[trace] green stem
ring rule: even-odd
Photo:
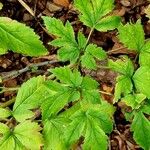
[[[0,94],[6,92],[11,91],[15,91],[19,90],[19,87],[11,88],[0,87],[1,90],[2,88],[2,91],[0,91]]]
[[[15,98],[13,98],[3,103],[0,103],[0,107],[4,108],[9,106],[15,102]]]

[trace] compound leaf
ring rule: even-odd
[[[60,60],[65,61],[69,60],[73,63],[76,62],[77,58],[78,58],[80,53],[80,49],[78,47],[78,43],[76,42],[73,29],[70,23],[68,21],[64,26],[61,20],[55,18],[47,17],[43,17],[44,23],[49,32],[50,33],[58,37],[50,43],[51,45],[56,46],[60,48],[58,52],[58,56]]]
[[[72,121],[67,128],[66,133],[65,131],[67,145],[70,147],[73,144],[82,136],[84,136],[84,140],[83,149],[98,149],[98,147],[100,147],[105,150],[107,147],[107,137],[105,133],[110,133],[112,129],[112,122],[110,118],[107,114],[105,114],[97,109],[95,109],[94,105],[91,106],[82,108],[84,109],[82,110],[80,110],[73,114],[70,119],[72,120]],[[95,144],[90,144],[93,143]]]
[[[105,51],[100,47],[97,47],[97,45],[91,44],[90,44],[86,47],[85,52],[85,53],[81,58],[81,62],[82,66],[87,68],[90,69],[96,69],[96,65],[97,67],[95,59],[102,60],[106,59],[107,56]]]
[[[56,150],[54,149],[60,150],[64,150],[65,148],[65,144],[63,139],[64,131],[66,128],[67,124],[69,121],[68,119],[60,117],[56,117],[58,118],[52,118],[48,120],[44,123],[44,126],[43,133],[45,141],[44,148],[46,150]]]
[[[114,71],[124,75],[130,77],[132,76],[134,71],[134,67],[132,61],[127,57],[121,57],[123,58],[116,60],[118,61],[114,61],[109,59],[108,62],[108,66]]]
[[[82,79],[81,74],[77,71],[76,70],[72,72],[70,68],[68,67],[61,67],[53,69],[50,70],[56,77],[58,79],[63,83],[76,87],[80,85],[82,81]]]
[[[114,6],[114,1],[112,0],[75,0],[75,2],[74,3],[76,8],[80,11],[81,15],[79,16],[81,21],[86,25],[92,28],[93,30],[94,28],[97,29],[99,31],[104,31],[111,30],[115,28],[120,24],[120,20],[119,17],[115,16],[111,17],[109,16],[105,16],[110,12],[111,12]]]
[[[49,92],[48,88],[43,84],[44,82],[44,77],[40,76],[37,77],[34,77],[22,85],[18,92],[16,99],[16,101],[13,107],[13,112],[12,112],[14,117],[15,117],[17,121],[23,121],[29,118],[33,117],[34,113],[30,110],[39,107],[43,100],[48,96]]]
[[[146,118],[142,112],[138,112],[135,116],[132,123],[131,128],[134,133],[133,136],[136,142],[145,150],[149,150],[150,148],[150,121]]]
[[[6,52],[6,50],[11,50],[15,52],[20,53],[31,56],[35,56],[46,55],[47,53],[47,51],[40,41],[39,38],[39,36],[34,33],[32,29],[28,27],[23,24],[6,17],[0,17],[0,52],[1,54]]]
[[[140,67],[135,73],[133,77],[133,78],[135,85],[136,89],[141,93],[147,96],[147,98],[150,98],[150,87],[149,89],[150,85],[150,67],[146,66],[142,66],[144,67]]]
[[[119,99],[120,99],[122,95],[124,96],[132,92],[132,88],[133,88],[132,82],[130,78],[123,75],[122,76],[118,76],[117,78],[117,82],[115,88],[115,92],[114,97],[115,95],[114,99],[116,103]]]
[[[25,121],[15,127],[13,131],[12,131],[4,124],[0,124],[1,130],[0,128],[0,133],[4,134],[0,140],[0,149],[11,150],[22,150],[31,149],[35,150],[40,149],[40,148],[43,144],[43,141],[42,136],[39,131],[41,130],[40,126],[36,123],[28,121]]]
[[[125,46],[130,49],[133,50],[140,52],[142,48],[145,43],[144,31],[140,21],[137,21],[136,24],[129,23],[123,26],[122,24],[118,29],[119,31],[119,39],[124,45]]]

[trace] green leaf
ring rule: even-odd
[[[116,103],[122,96],[122,95],[125,96],[132,92],[133,87],[132,82],[130,78],[123,75],[122,76],[118,76],[117,78],[117,82],[115,88],[115,92],[114,97],[115,95],[114,99]]]
[[[150,67],[146,66],[142,66],[144,67],[140,67],[135,73],[133,77],[133,78],[135,85],[136,89],[141,93],[142,93],[148,97],[146,98],[150,98],[150,87],[149,89],[150,85]]]
[[[13,115],[16,119],[16,120],[20,122],[25,120],[34,116],[34,113],[30,110],[39,107],[40,105],[48,95],[50,92],[47,87],[43,84],[44,82],[44,77],[40,76],[37,77],[34,77],[32,78],[22,85],[18,92],[15,103],[13,107]]]
[[[76,62],[77,58],[78,58],[80,53],[80,49],[78,47],[78,43],[76,42],[74,32],[72,27],[70,23],[68,21],[64,26],[61,20],[55,18],[47,17],[42,17],[44,21],[44,23],[50,34],[57,36],[57,38],[51,42],[50,43],[51,45],[56,46],[60,48],[58,52],[58,56],[60,60],[65,61],[69,60],[73,63]]]
[[[97,47],[97,45],[91,44],[90,44],[86,47],[85,52],[85,53],[81,58],[81,62],[82,66],[87,68],[90,69],[96,69],[96,65],[97,67],[95,59],[101,60],[106,59],[107,56],[105,51],[100,47]]]
[[[91,69],[95,70],[97,66],[96,63],[96,62],[92,55],[91,55],[87,53],[85,53],[81,58],[81,63],[82,67],[86,67],[87,69]]]
[[[134,132],[133,136],[135,140],[137,143],[138,144],[145,150],[149,150],[150,148],[150,121],[146,118],[142,112],[138,112],[135,116],[131,127],[132,131],[134,131]]]
[[[128,95],[123,98],[122,97],[122,101],[126,103],[128,106],[132,107],[132,109],[138,109],[141,105],[141,104],[146,98],[146,96],[142,94],[133,94],[135,95],[130,94]]]
[[[0,119],[3,119],[8,117],[12,115],[11,114],[10,110],[2,108],[0,108]]]
[[[150,66],[150,41],[147,41],[141,50],[140,54],[139,55],[139,62],[140,66]]]
[[[144,31],[140,21],[137,21],[136,24],[129,23],[123,26],[122,24],[118,29],[119,31],[119,39],[124,45],[125,46],[130,49],[133,50],[140,52],[145,42]]]
[[[39,131],[41,130],[40,126],[36,123],[30,122],[31,121],[26,121],[16,126],[12,132],[6,125],[2,124],[0,124],[0,127],[3,127],[0,129],[0,133],[4,134],[3,135],[1,140],[0,138],[0,149],[11,150],[19,150],[34,149],[32,150],[41,149],[39,148],[43,145],[43,141],[42,136]]]
[[[82,82],[82,78],[80,73],[76,70],[72,72],[70,68],[68,67],[58,67],[60,68],[55,68],[50,70],[56,77],[58,79],[63,83],[76,87],[80,86]]]
[[[106,150],[107,148],[108,141],[107,143],[108,138],[103,130],[96,124],[95,124],[93,119],[92,118],[88,118],[90,119],[87,122],[87,127],[85,132],[86,132],[85,136],[85,140],[83,146],[83,150],[90,150],[88,149],[98,150],[100,148],[102,150]]]
[[[70,146],[76,142],[82,135],[82,133],[85,127],[85,125],[86,121],[85,123],[86,118],[85,113],[79,110],[77,112],[71,116],[72,120],[72,122],[68,125],[70,126],[67,126],[65,133],[64,131],[65,138],[65,142],[67,147],[70,148]]]
[[[82,95],[82,99],[83,103],[88,103],[99,104],[101,103],[101,99],[98,89],[98,85],[99,85],[96,81],[91,78],[87,76],[86,75],[83,79],[81,86]]]
[[[65,118],[57,117],[58,118],[53,118],[49,120],[47,120],[44,124],[43,134],[44,136],[45,141],[44,145],[44,149],[47,150],[63,150],[67,149],[65,147],[64,138],[63,140],[64,132],[65,128],[66,130],[67,124],[69,121],[69,120]]]
[[[36,35],[32,29],[28,27],[23,24],[6,17],[0,17],[0,53],[4,53],[5,51],[10,49],[11,50],[15,52],[24,54],[30,56],[35,56],[46,55],[47,53],[47,51],[40,41],[38,35]]]
[[[105,133],[110,133],[112,129],[112,122],[108,115],[103,113],[104,112],[99,111],[99,109],[95,108],[93,104],[92,106],[94,107],[88,106],[90,107],[84,107],[83,110],[81,110],[77,111],[74,115],[72,115],[70,119],[72,120],[72,121],[66,129],[67,129],[65,133],[64,133],[66,137],[66,142],[69,149],[70,147],[70,146],[76,142],[78,141],[81,136],[84,136],[84,140],[83,149],[98,149],[98,147],[102,147],[102,149],[106,149],[107,147],[107,137]],[[90,144],[93,143],[95,144]]]
[[[131,77],[132,76],[134,71],[134,67],[132,61],[127,57],[126,56],[122,57],[123,58],[116,60],[118,61],[114,61],[109,59],[108,62],[108,66],[113,70],[117,72],[126,76]]]
[[[0,1],[0,11],[3,7],[3,5]]]
[[[80,12],[81,13],[80,16],[79,15],[81,21],[86,25],[94,29],[94,28],[100,31],[104,31],[111,30],[117,27],[118,27],[119,23],[120,23],[120,19],[117,18],[119,17],[111,17],[106,15],[111,12],[114,7],[114,1],[112,0],[91,0],[93,1],[87,0],[75,0],[74,5],[75,3],[75,6]]]
[[[78,32],[78,41],[79,49],[84,50],[86,45],[85,45],[87,41],[87,40],[83,34],[84,33]]]
[[[120,24],[121,18],[118,16],[107,16],[109,17],[105,17],[100,20],[96,25],[95,28],[99,31],[107,32],[109,30],[113,30],[119,26]]]
[[[80,95],[79,91],[75,90],[77,89],[73,87],[69,87],[68,85],[63,85],[57,82],[53,81],[47,81],[45,85],[46,85],[49,90],[50,90],[52,94],[50,94],[48,98],[44,100],[44,101],[41,108],[42,108],[42,116],[43,120],[44,120],[52,116],[58,115],[56,114],[63,109],[65,105],[66,105],[70,102],[73,102],[79,100],[80,96]]]
[[[150,100],[146,100],[146,102],[144,104],[140,109],[143,113],[150,115]]]

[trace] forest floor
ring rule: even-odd
[[[0,76],[2,77],[1,86],[6,87],[6,92],[1,93],[0,98],[0,104],[8,104],[11,108],[11,103],[6,103],[16,95],[16,91],[7,91],[7,88],[14,88],[18,87],[25,81],[29,79],[34,76],[41,75],[49,75],[48,69],[52,67],[59,66],[63,65],[63,63],[58,63],[56,57],[57,49],[55,49],[48,44],[49,41],[53,39],[53,36],[48,34],[45,30],[41,17],[44,15],[49,16],[53,16],[62,20],[63,21],[69,20],[72,24],[75,32],[82,29],[86,36],[89,34],[89,28],[85,27],[78,19],[78,12],[74,8],[71,1],[67,0],[23,0],[29,7],[29,9],[23,5],[17,0],[1,0],[0,2],[3,4],[3,8],[0,12],[0,16],[10,17],[10,18],[18,21],[24,23],[34,29],[36,33],[40,35],[42,41],[49,51],[49,53],[47,56],[37,57],[38,58],[23,56],[23,55],[11,52],[0,56]],[[145,0],[115,0],[115,8],[113,13],[121,16],[123,23],[132,22],[136,22],[140,17],[145,31],[145,37],[150,39],[150,25],[144,11],[147,7],[149,3]],[[136,150],[140,149],[138,145],[136,145],[133,139],[132,133],[130,131],[130,123],[126,121],[124,116],[121,111],[121,108],[124,107],[121,103],[117,103],[117,110],[115,114],[115,120],[116,126],[114,130],[110,136],[110,149],[115,150]],[[109,53],[109,57],[116,59],[121,55],[126,54],[131,58],[135,56],[134,52],[129,51],[120,43],[116,37],[117,31],[116,30],[109,32],[100,32],[94,31],[90,39],[91,42],[95,43],[99,46],[103,47]],[[107,93],[111,93],[110,95],[102,94],[103,97],[110,103],[112,103],[115,83],[115,81],[117,74],[107,69],[99,69],[96,71],[83,70],[84,74],[89,74],[97,80],[101,85],[102,90]],[[53,64],[49,64],[50,61],[57,61]],[[45,61],[45,65],[41,64]],[[32,65],[32,70],[29,66]],[[34,65],[37,64],[38,68]]]

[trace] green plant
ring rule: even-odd
[[[108,67],[120,74],[117,78],[114,97],[114,102],[122,101],[132,108],[130,113],[125,111],[127,110],[122,109],[127,119],[132,122],[131,129],[134,133],[134,139],[140,146],[146,150],[150,150],[150,123],[145,114],[150,115],[150,93],[149,88],[150,84],[149,75],[150,77],[149,58],[150,42],[145,40],[144,33],[140,20],[135,24],[120,25],[120,17],[109,15],[114,6],[113,0],[75,0],[74,3],[80,14],[80,21],[91,29],[88,37],[86,38],[83,33],[79,31],[76,36],[72,27],[68,20],[64,25],[62,21],[55,18],[43,17],[44,23],[49,33],[57,38],[49,43],[58,48],[58,59],[64,62],[68,61],[71,63],[68,66],[50,69],[50,71],[54,80],[47,79],[43,76],[34,77],[26,82],[20,87],[12,110],[5,108],[0,108],[0,117],[2,121],[0,124],[0,149],[11,150],[21,150],[26,149],[37,150],[41,148],[48,150],[56,150],[75,149],[79,143],[84,150],[92,149],[93,150],[106,150],[108,146],[108,135],[113,129],[113,114],[115,110],[114,106],[103,100],[100,94],[99,83],[89,76],[84,76],[79,72],[80,68],[85,67],[89,69],[96,69],[98,65],[97,60],[108,59]],[[44,55],[46,50],[39,41],[32,30],[20,23],[1,17],[0,20],[0,46],[1,53],[5,53],[7,49],[27,55],[33,56]],[[140,67],[134,66],[131,59],[126,56],[123,56],[115,62],[107,58],[107,53],[101,47],[89,42],[90,37],[93,31],[97,30],[102,32],[115,29],[116,27],[119,31],[119,39],[127,48],[135,51],[139,57],[139,63]],[[36,110],[41,111],[41,118],[36,117]],[[134,58],[136,62],[138,57]],[[25,32],[24,36],[20,35]],[[18,32],[18,28],[20,28],[19,33]],[[28,39],[30,36],[32,40]],[[9,40],[11,40],[11,45]]]

